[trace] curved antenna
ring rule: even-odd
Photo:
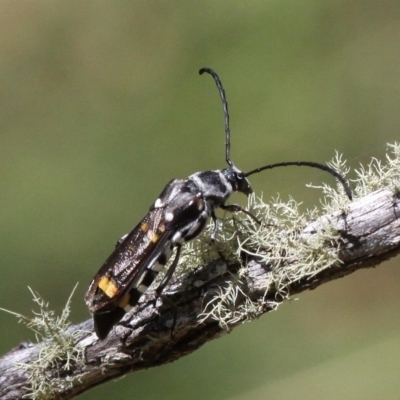
[[[218,75],[211,69],[206,67],[199,70],[199,74],[201,75],[205,72],[211,75],[215,82],[219,92],[223,107],[224,119],[225,125],[226,147],[226,161],[229,166],[232,167],[233,163],[230,158],[230,131],[229,122],[228,103],[226,99],[225,91],[223,87],[222,83]]]
[[[279,167],[290,166],[306,166],[319,169],[327,172],[334,176],[342,185],[346,194],[351,201],[352,199],[352,193],[350,188],[346,180],[336,171],[330,167],[326,165],[313,162],[308,162],[298,161],[296,162],[284,162],[267,165],[253,170],[249,172],[243,174],[244,177],[247,177],[253,174],[258,173],[265,170]]]

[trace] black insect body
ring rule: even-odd
[[[152,283],[161,269],[165,266],[174,251],[176,251],[175,256],[156,292],[158,296],[168,283],[178,263],[182,245],[186,242],[193,239],[203,231],[210,216],[214,222],[214,230],[212,236],[216,236],[218,226],[214,209],[219,208],[232,212],[243,212],[254,218],[249,212],[236,205],[225,205],[232,192],[240,192],[248,196],[252,191],[247,177],[255,173],[281,166],[297,165],[322,169],[333,175],[341,182],[347,195],[351,200],[351,192],[344,178],[328,166],[311,162],[288,162],[268,165],[245,173],[236,168],[230,158],[230,136],[228,106],[221,82],[217,74],[209,68],[202,68],[200,74],[206,72],[213,77],[218,88],[224,109],[226,141],[226,157],[227,167],[220,170],[198,172],[190,176],[187,180],[175,179],[169,182],[147,214],[130,233],[120,239],[119,244],[100,269],[92,281],[85,296],[85,301],[94,319],[94,327],[98,337],[103,340],[124,314],[137,304],[140,297]]]

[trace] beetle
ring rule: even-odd
[[[156,291],[159,296],[170,280],[178,264],[183,244],[197,237],[204,229],[209,219],[213,220],[215,226],[210,239],[215,240],[218,229],[218,223],[215,211],[218,207],[229,212],[242,212],[259,222],[250,212],[235,204],[225,204],[234,191],[249,195],[252,191],[248,177],[265,170],[285,166],[306,166],[326,171],[335,177],[342,185],[347,196],[352,199],[351,191],[345,179],[337,172],[328,166],[318,163],[305,161],[276,163],[257,168],[246,173],[237,168],[233,163],[230,156],[230,135],[228,105],[224,89],[218,76],[211,68],[201,68],[199,74],[207,73],[212,76],[217,86],[223,107],[225,127],[225,152],[227,167],[222,169],[197,172],[184,179],[174,179],[170,181],[144,217],[131,232],[120,239],[115,249],[107,259],[91,282],[85,296],[85,302],[93,315],[95,332],[100,340],[105,339],[116,323],[137,304],[141,296],[149,287],[175,251],[175,255]]]

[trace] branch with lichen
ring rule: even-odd
[[[296,294],[349,274],[359,269],[375,266],[400,252],[400,209],[399,188],[400,166],[400,145],[394,143],[385,163],[375,160],[356,171],[357,177],[352,182],[355,199],[350,203],[339,187],[335,189],[325,185],[321,186],[324,196],[321,207],[301,213],[298,204],[292,199],[285,203],[278,198],[266,203],[254,196],[250,197],[248,208],[263,224],[259,225],[251,219],[232,216],[224,219],[216,241],[211,245],[209,231],[204,232],[201,237],[186,246],[178,271],[162,297],[155,301],[154,290],[147,291],[138,306],[121,321],[104,341],[99,341],[94,333],[91,320],[66,328],[69,306],[59,319],[46,309],[47,304],[35,295],[34,299],[41,311],[31,319],[14,313],[36,332],[41,332],[38,343],[22,343],[0,359],[0,399],[70,399],[95,386],[128,373],[173,361],[194,351],[210,340],[220,337],[244,322],[252,320],[278,307],[282,302]],[[348,172],[345,164],[338,155],[330,165],[344,175]]]

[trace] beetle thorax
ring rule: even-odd
[[[194,182],[201,192],[204,198],[214,207],[218,207],[226,201],[233,192],[233,188],[230,182],[223,173],[222,170],[214,170],[210,171],[198,172],[190,176],[188,179]]]

